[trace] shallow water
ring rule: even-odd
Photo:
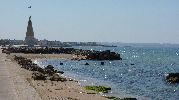
[[[84,84],[107,85],[112,87],[112,93],[115,94],[121,94],[128,96],[135,96],[141,99],[142,98],[156,100],[179,100],[179,84],[170,84],[165,81],[165,75],[166,73],[175,72],[179,72],[179,48],[168,48],[162,47],[158,48],[140,47],[132,47],[128,48],[122,47],[113,48],[99,47],[79,47],[83,49],[96,50],[105,50],[109,49],[116,52],[120,53],[123,59],[122,61],[102,61],[106,63],[104,64],[106,65],[100,65],[101,61],[91,61],[85,60],[79,61],[75,61],[60,59],[51,59],[38,61],[39,66],[40,65],[45,66],[49,64],[54,65],[54,67],[60,70],[66,71],[66,75],[70,76],[79,80]],[[60,61],[64,63],[64,65],[60,65]],[[87,61],[90,65],[84,65]]]

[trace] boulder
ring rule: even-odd
[[[50,75],[50,76],[54,74],[55,72],[54,67],[52,65],[48,65],[48,66],[44,68],[46,74]]]
[[[85,65],[89,65],[89,63],[85,63]]]
[[[105,50],[107,51],[94,51],[88,52],[86,56],[87,56],[86,59],[93,60],[122,60],[122,57],[121,59],[120,54],[114,52],[110,52],[110,50]]]
[[[61,71],[57,71],[57,73],[63,74],[65,72]]]
[[[37,71],[34,71],[32,74],[32,78],[35,80],[46,80],[46,78],[45,74],[42,73]]]
[[[179,73],[170,73],[166,75],[166,80],[171,83],[179,83]]]
[[[48,66],[44,68],[47,69],[54,70],[54,67],[52,65],[48,65]]]
[[[59,75],[59,74],[56,73],[54,74],[50,77],[51,82],[52,81],[62,81],[62,82],[67,80]]]
[[[101,62],[101,65],[104,65],[104,62]]]

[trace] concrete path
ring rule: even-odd
[[[10,76],[10,74],[7,67],[5,59],[6,59],[6,55],[4,54],[2,54],[2,50],[0,48],[0,100],[18,100],[18,98],[16,94],[15,88],[12,80]]]

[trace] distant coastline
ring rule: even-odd
[[[118,47],[115,45],[102,45],[100,46],[107,47]]]

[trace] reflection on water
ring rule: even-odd
[[[177,84],[170,84],[165,82],[165,80],[164,76],[166,73],[173,72],[179,72],[179,57],[177,52],[179,52],[179,48],[124,48],[120,48],[120,47],[113,49],[115,48],[95,48],[94,46],[93,50],[101,50],[110,49],[120,53],[123,59],[122,61],[103,61],[105,65],[101,65],[101,61],[89,61],[85,60],[79,61],[75,61],[60,59],[49,59],[46,61],[39,61],[38,64],[43,65],[53,64],[56,69],[62,70],[66,72],[66,75],[68,75],[81,81],[81,83],[86,84],[91,84],[100,85],[102,84],[107,85],[112,87],[113,91],[112,91],[114,94],[119,93],[124,93],[127,95],[134,95],[143,97],[150,98],[153,100],[162,100],[160,99],[169,100],[179,100],[179,85]],[[91,49],[91,47],[85,48],[80,47],[83,49]],[[64,65],[60,65],[60,61],[64,63]],[[90,65],[85,65],[86,61]]]

